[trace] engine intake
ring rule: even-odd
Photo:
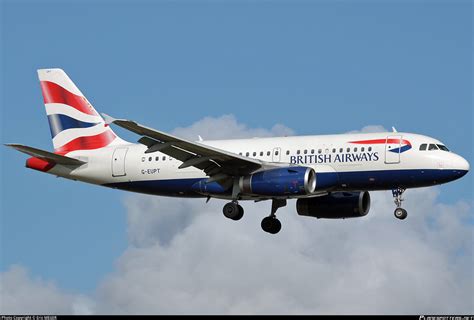
[[[297,199],[297,211],[299,215],[306,216],[310,216],[318,218],[336,219],[361,217],[367,215],[370,209],[370,195],[366,190],[361,192],[335,192],[325,196],[302,199]]]
[[[250,194],[274,196],[305,195],[313,193],[316,188],[316,174],[313,168],[306,167],[287,167],[283,168],[279,168],[262,171],[246,176],[240,178],[239,183],[241,192],[245,194]]]

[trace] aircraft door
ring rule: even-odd
[[[115,177],[125,176],[126,175],[125,166],[125,160],[128,149],[129,148],[116,148],[113,154],[112,161],[112,176]]]
[[[281,148],[279,147],[277,147],[273,149],[272,156],[272,161],[275,162],[280,162],[281,156]]]
[[[385,149],[385,163],[389,164],[393,164],[400,163],[400,152],[401,148],[402,136],[400,135],[395,135],[391,136],[387,136],[386,140]]]

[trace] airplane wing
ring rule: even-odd
[[[196,142],[192,142],[139,124],[133,121],[113,118],[103,113],[102,115],[107,123],[113,123],[119,126],[142,136],[144,136],[137,141],[149,147],[144,153],[150,153],[159,151],[183,162],[178,168],[184,168],[193,166],[204,171],[207,175],[211,177],[207,182],[223,180],[231,176],[237,176],[249,174],[261,168],[272,167],[276,166],[256,159],[252,159],[230,152]]]
[[[29,155],[35,157],[42,159],[49,162],[66,165],[72,165],[79,166],[86,163],[86,162],[76,159],[61,155],[57,154],[47,151],[27,146],[18,144],[5,144],[6,146],[11,147],[19,151]]]

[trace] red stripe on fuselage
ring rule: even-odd
[[[359,144],[383,144],[387,143],[392,144],[403,144],[410,145],[411,147],[411,143],[407,140],[403,139],[396,139],[390,138],[392,139],[376,139],[370,140],[352,141],[348,143]]]
[[[112,131],[108,130],[100,134],[92,136],[79,137],[75,139],[56,149],[55,148],[55,153],[61,154],[63,155],[72,151],[81,150],[87,150],[98,149],[106,146],[110,144],[116,137],[116,136]]]
[[[44,103],[59,103],[68,105],[84,113],[91,115],[98,115],[92,107],[87,101],[84,97],[75,94],[67,90],[61,86],[53,82],[47,81],[40,81],[41,86],[44,100]]]

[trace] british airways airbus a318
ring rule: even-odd
[[[394,198],[396,207],[394,214],[398,219],[405,219],[408,213],[401,207],[403,192],[409,188],[432,186],[459,179],[469,171],[469,164],[464,158],[448,150],[442,142],[430,137],[412,133],[394,132],[263,138],[210,141],[190,141],[144,126],[133,121],[113,118],[97,112],[62,69],[42,69],[38,72],[55,153],[17,144],[6,144],[31,156],[26,162],[26,167],[69,179],[130,191],[161,196],[217,198],[230,201],[222,207],[224,215],[229,219],[240,220],[245,212],[239,202],[245,200],[261,201],[272,200],[270,215],[262,220],[261,226],[264,231],[274,234],[280,231],[282,225],[276,217],[277,209],[286,205],[288,199],[296,199],[296,210],[299,215],[320,218],[352,218],[366,216],[370,208],[370,190],[391,190]],[[138,143],[132,143],[122,140],[110,128],[111,123],[140,135]]]

